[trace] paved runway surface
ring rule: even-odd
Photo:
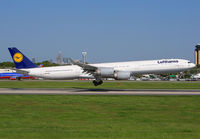
[[[6,95],[4,94],[11,95],[17,95],[21,94],[26,95],[34,95],[32,94],[39,95],[200,95],[200,90],[125,90],[119,89],[121,90],[107,89],[14,89],[16,88],[10,89],[4,88],[0,88],[0,95]]]

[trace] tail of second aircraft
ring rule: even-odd
[[[37,66],[31,61],[23,54],[16,48],[14,47],[10,48],[8,48],[9,51],[11,55],[15,65],[17,69],[22,69],[31,68],[35,68],[39,66]]]

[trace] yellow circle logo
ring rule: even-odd
[[[15,53],[13,57],[14,61],[18,63],[22,61],[23,59],[23,55],[20,53]]]

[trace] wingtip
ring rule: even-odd
[[[68,59],[70,60],[72,64],[76,64],[81,62],[78,60],[74,60],[71,58]]]

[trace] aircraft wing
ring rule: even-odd
[[[94,73],[98,68],[97,67],[86,64],[82,63],[79,61],[72,60],[70,57],[70,62],[71,60],[72,64],[77,65],[83,68],[84,72],[94,75]]]

